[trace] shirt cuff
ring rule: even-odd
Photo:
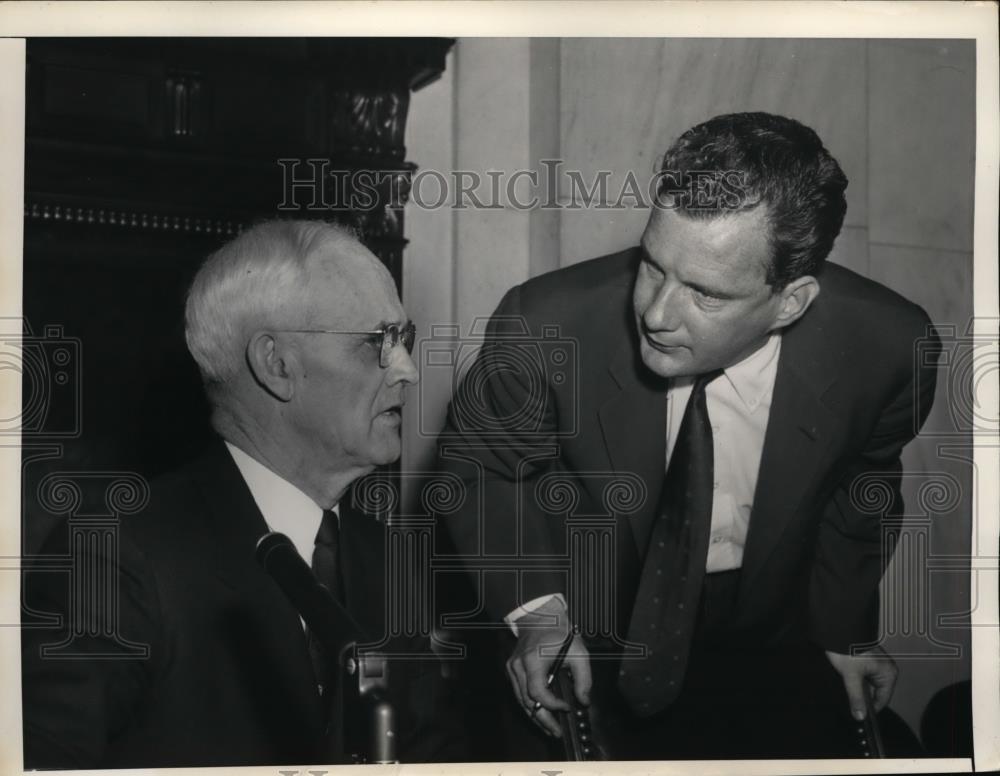
[[[553,599],[558,601],[564,609],[569,610],[564,596],[560,593],[541,596],[533,599],[511,611],[503,620],[511,629],[515,636],[519,635],[516,621],[524,616],[537,610]]]

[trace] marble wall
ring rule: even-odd
[[[937,324],[950,324],[963,334],[972,315],[972,242],[975,124],[975,54],[973,42],[952,40],[462,39],[457,43],[444,78],[414,96],[408,133],[408,156],[425,168],[449,171],[540,169],[540,160],[558,158],[587,182],[606,169],[612,199],[630,170],[639,181],[652,175],[665,148],[687,127],[721,112],[763,110],[791,115],[815,129],[849,176],[847,218],[831,259],[883,283],[923,306]],[[636,244],[648,217],[644,209],[569,208],[525,211],[503,201],[493,210],[408,208],[404,303],[424,335],[432,323],[454,323],[464,335],[477,317],[489,315],[508,287],[536,274]],[[945,513],[926,518],[932,555],[969,553],[972,471],[959,446],[942,452],[943,432],[956,440],[948,370],[939,377],[939,395],[925,434],[906,448],[903,462],[911,473],[937,473],[958,486],[958,501]],[[934,627],[933,641],[959,645],[962,658],[903,660],[894,707],[916,729],[923,707],[938,688],[969,675],[968,636],[960,627]],[[431,434],[442,418],[453,380],[439,365],[424,369],[419,413],[407,413],[405,466],[421,468],[431,463]],[[972,604],[963,576],[940,573],[929,579],[930,612],[940,615],[966,612]],[[921,526],[920,479],[909,478],[905,495],[916,525]],[[920,653],[920,640],[911,633],[890,638],[888,648]],[[888,582],[885,596],[909,594],[904,581]],[[572,194],[562,177],[556,199],[568,206]],[[904,580],[899,563],[887,578]]]
[[[611,169],[615,179],[630,170],[647,177],[657,168],[664,150],[687,128],[721,113],[760,110],[791,115],[815,129],[840,161],[850,181],[847,225],[861,227],[867,225],[867,128],[862,120],[866,102],[865,51],[864,41],[656,39],[610,40],[602,39],[563,40],[563,85],[561,96],[563,151],[567,164],[592,175],[599,169]],[[562,235],[564,265],[601,251],[614,250],[640,235],[647,214],[638,210],[608,219],[603,230],[586,212],[575,213],[567,222]]]

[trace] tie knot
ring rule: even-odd
[[[337,513],[332,510],[323,510],[323,516],[315,540],[316,545],[337,546],[339,538],[339,519]]]
[[[724,373],[724,369],[718,369],[698,375],[694,382],[692,392],[693,395],[704,391],[707,385],[713,381]]]

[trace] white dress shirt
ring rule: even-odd
[[[270,530],[286,534],[300,554],[310,565],[316,537],[322,520],[323,510],[306,494],[245,452],[227,441],[226,445],[247,485]]]
[[[724,374],[706,386],[706,404],[713,432],[714,486],[710,539],[706,565],[707,573],[741,568],[769,415],[781,346],[781,333],[773,333],[762,347],[740,362],[724,370]],[[666,463],[668,467],[695,377],[673,379],[667,392]],[[504,620],[517,636],[516,619],[538,609],[555,596],[565,607],[565,598],[558,594],[535,598],[512,611]]]
[[[714,468],[714,488],[710,540],[705,571],[717,572],[741,567],[754,497],[780,352],[781,336],[775,332],[763,346],[742,361],[726,369],[723,375],[706,386],[706,402],[713,433]],[[690,397],[694,378],[680,378],[672,382],[667,394],[667,466],[672,454],[683,415]]]

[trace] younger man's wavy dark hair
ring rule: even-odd
[[[741,189],[737,211],[765,206],[771,229],[772,259],[767,271],[767,282],[777,291],[800,276],[816,274],[829,254],[842,225],[846,209],[845,191],[848,181],[836,160],[829,153],[813,130],[790,118],[759,112],[717,116],[686,131],[665,154],[662,174],[680,175],[708,171],[739,180]],[[682,205],[676,209],[684,216],[703,219],[719,217],[732,209],[707,209]]]

